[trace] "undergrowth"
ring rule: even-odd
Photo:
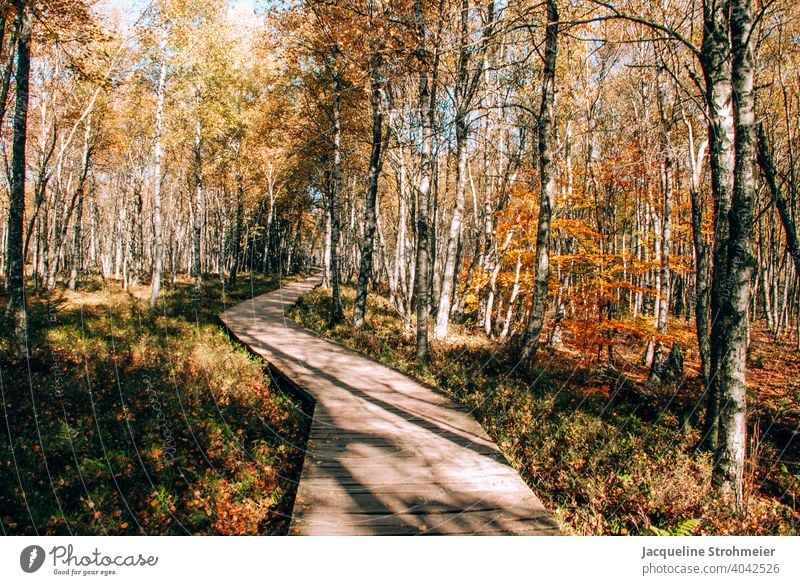
[[[699,441],[697,415],[688,425],[685,414],[686,399],[668,388],[646,389],[599,366],[588,366],[569,351],[541,351],[538,362],[542,368],[527,376],[517,373],[514,361],[504,345],[475,335],[454,335],[450,340],[432,343],[430,364],[421,368],[414,361],[414,332],[405,327],[386,298],[371,296],[366,326],[355,331],[348,321],[331,328],[328,322],[329,293],[318,288],[302,297],[290,314],[295,321],[431,385],[437,386],[472,411],[512,464],[552,511],[565,534],[796,534],[799,515],[794,501],[800,486],[798,471],[772,465],[767,441],[751,452],[747,490],[747,513],[734,517],[720,503],[710,482],[712,463],[710,455],[695,448]],[[346,287],[342,292],[348,319],[351,315],[354,291]]]
[[[0,333],[0,368],[4,422],[0,423],[0,528],[8,534],[285,534],[300,466],[307,419],[298,401],[267,383],[263,362],[231,342],[215,316],[227,306],[277,287],[277,280],[242,275],[241,284],[227,291],[218,280],[206,283],[198,294],[189,283],[172,284],[164,293],[157,310],[150,312],[144,287],[126,292],[113,283],[91,282],[77,293],[62,290],[30,297],[30,359],[22,362],[13,357],[10,331]]]

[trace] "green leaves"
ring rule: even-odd
[[[681,521],[674,525],[674,526],[663,529],[656,526],[650,526],[643,532],[648,535],[659,536],[689,536],[694,535],[701,524],[701,519],[697,518],[689,518]]]

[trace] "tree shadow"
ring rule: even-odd
[[[0,353],[3,392],[0,455],[7,468],[0,476],[0,527],[5,534],[102,534],[287,533],[307,428],[293,401],[286,399],[280,389],[265,393],[266,384],[250,374],[245,381],[237,371],[234,354],[217,356],[237,391],[223,393],[215,372],[194,369],[190,350],[182,347],[189,329],[185,320],[149,313],[140,302],[115,296],[115,304],[72,304],[64,293],[30,300],[30,360],[20,361],[5,353]],[[264,515],[237,523],[222,516],[250,498],[265,500],[267,492],[274,501]],[[161,343],[169,336],[176,336],[175,343]],[[202,344],[204,338],[193,338],[191,343]]]
[[[361,355],[324,340],[284,319],[283,313],[293,302],[301,286],[264,296],[221,316],[234,336],[269,361],[284,376],[313,395],[316,400],[310,434],[293,515],[292,534],[555,534],[558,528],[542,505],[468,413],[436,392]],[[303,357],[314,354],[313,364]]]

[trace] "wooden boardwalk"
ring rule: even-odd
[[[322,338],[290,322],[284,315],[302,293],[309,291],[320,281],[316,276],[241,303],[219,316],[234,336],[268,360],[282,374],[313,396],[315,404],[309,439],[290,526],[290,534],[323,535],[488,534],[558,534],[556,525],[541,503],[472,416],[446,396],[368,358]]]

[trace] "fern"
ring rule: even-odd
[[[71,427],[65,422],[62,421],[56,436],[56,444],[60,447],[65,448],[69,447],[73,448],[80,442],[81,434],[79,430]]]
[[[645,534],[655,536],[690,536],[694,534],[702,521],[698,518],[691,518],[680,521],[672,527],[664,528],[660,528],[656,526],[649,526],[644,532]]]
[[[689,518],[681,521],[672,528],[671,533],[675,536],[689,536],[693,535],[701,523],[701,519],[697,518]]]

